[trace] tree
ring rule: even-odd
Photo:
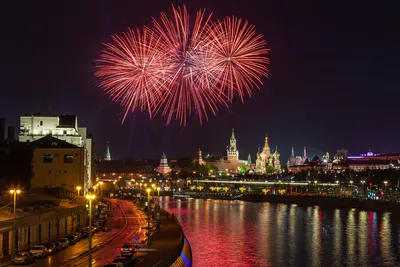
[[[268,165],[266,169],[266,172],[268,175],[273,174],[276,172],[274,167],[270,165]]]

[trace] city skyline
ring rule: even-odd
[[[0,46],[4,52],[2,68],[3,96],[0,100],[0,117],[7,117],[7,125],[17,126],[20,114],[33,112],[50,113],[56,115],[73,114],[78,116],[82,125],[86,125],[96,141],[96,153],[99,158],[104,154],[106,141],[110,141],[113,158],[159,158],[162,152],[173,158],[193,155],[200,146],[203,151],[224,151],[231,127],[237,130],[238,145],[242,155],[254,154],[261,145],[266,132],[279,147],[283,160],[290,154],[291,146],[301,150],[303,146],[320,153],[346,148],[353,154],[359,154],[370,149],[375,152],[395,152],[400,150],[397,136],[400,129],[396,122],[396,103],[399,81],[394,70],[399,57],[397,46],[399,39],[396,34],[395,11],[386,6],[339,2],[331,5],[326,3],[290,4],[286,2],[261,4],[254,0],[245,7],[226,2],[184,1],[190,10],[205,8],[217,17],[228,15],[240,16],[257,26],[257,32],[264,35],[271,50],[270,78],[265,80],[262,90],[253,92],[253,98],[245,98],[245,105],[236,99],[229,110],[222,108],[218,114],[200,127],[195,119],[189,120],[186,129],[174,122],[166,128],[164,119],[158,118],[150,120],[147,114],[138,112],[128,117],[126,123],[121,126],[123,111],[119,106],[110,102],[97,87],[97,82],[93,75],[95,61],[98,57],[102,47],[101,43],[110,41],[111,35],[120,33],[130,27],[150,24],[149,18],[158,14],[160,10],[169,10],[169,3],[162,1],[149,4],[123,2],[113,5],[100,1],[95,5],[83,4],[78,11],[73,4],[48,2],[20,5],[8,2],[9,11],[3,18],[2,29],[5,41]],[[55,10],[63,10],[61,14],[47,12],[51,6]],[[172,1],[174,5],[183,1]]]

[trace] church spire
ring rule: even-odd
[[[199,165],[203,165],[204,161],[203,163],[202,155],[202,152],[200,148],[199,147],[198,155],[198,159]]]
[[[307,157],[307,153],[306,148],[304,145],[304,150],[303,159],[305,160]]]
[[[264,147],[267,148],[269,147],[268,140],[268,136],[266,133],[265,139],[265,143]]]
[[[232,128],[232,133],[231,140],[234,139],[235,139],[234,130],[234,128]]]
[[[110,152],[109,141],[107,141],[106,150],[105,156],[104,160],[109,161],[111,161],[111,156]]]
[[[292,145],[292,148],[291,157],[294,158],[294,147]]]

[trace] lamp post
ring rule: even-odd
[[[158,195],[157,202],[158,206],[158,210],[160,210],[160,204],[159,200],[160,194],[160,189],[162,188],[158,187],[157,186]]]
[[[148,233],[148,245],[152,244],[151,243],[150,236],[150,195],[151,189],[149,188],[147,189],[148,197],[148,211],[147,209],[148,215],[148,229],[147,227]]]
[[[12,257],[14,258],[16,255],[17,248],[16,235],[16,203],[17,199],[16,196],[21,193],[21,190],[17,189],[14,189],[10,190],[10,193],[13,194],[13,199],[14,197],[13,204],[13,231],[12,248]]]
[[[386,180],[384,182],[385,188],[385,192],[384,192],[386,196],[387,187],[388,181]]]
[[[103,182],[101,182],[103,181],[99,182],[99,186],[101,201],[103,198],[103,193],[102,186]]]
[[[361,180],[362,187],[363,197],[364,199],[365,197],[365,187],[364,189],[365,180]]]
[[[80,196],[80,192],[81,188],[82,187],[78,186],[76,188],[78,192],[77,196],[78,194],[78,198]]]
[[[92,265],[92,231],[91,227],[92,215],[92,200],[95,199],[95,195],[93,194],[89,194],[85,196],[88,199],[89,203],[89,238],[88,236],[89,242],[88,260],[89,267],[93,266]]]

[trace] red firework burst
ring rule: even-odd
[[[126,108],[124,119],[129,111],[140,110],[148,110],[150,117],[157,107],[157,103],[161,102],[163,98],[163,92],[168,90],[166,79],[163,74],[164,68],[163,64],[161,60],[163,51],[159,49],[160,41],[154,36],[153,32],[146,29],[142,31],[130,29],[121,36],[113,35],[114,44],[105,44],[106,48],[102,52],[97,71],[94,74],[101,79],[100,86],[102,86],[107,94],[109,94],[113,101],[120,102],[121,105]]]
[[[136,109],[148,111],[151,117],[160,112],[162,116],[167,117],[167,125],[174,117],[182,124],[186,124],[187,116],[196,113],[201,124],[204,119],[208,121],[208,113],[216,114],[220,105],[225,105],[234,98],[236,92],[243,102],[245,93],[251,96],[251,89],[262,84],[262,76],[266,77],[268,73],[267,68],[268,61],[266,43],[261,35],[257,35],[254,27],[238,18],[228,17],[221,21],[213,23],[211,19],[211,14],[206,16],[204,10],[198,11],[192,22],[186,8],[172,7],[172,17],[162,12],[159,19],[153,19],[153,29],[146,28],[142,31],[137,31],[130,30],[120,36],[113,36],[113,44],[107,44],[101,55],[95,74],[100,80],[100,85],[111,97],[113,101],[118,101],[126,110],[125,117],[128,112]]]
[[[269,53],[262,35],[257,35],[254,26],[250,25],[247,21],[243,22],[242,19],[234,17],[226,17],[225,19],[214,24],[210,32],[213,37],[212,48],[214,52],[213,63],[213,72],[215,72],[220,89],[227,93],[229,100],[232,100],[236,91],[243,103],[245,92],[251,97],[251,90],[255,87],[259,88],[259,84],[262,84],[262,76],[267,77],[268,73],[267,65],[269,64],[269,59],[265,56]]]

